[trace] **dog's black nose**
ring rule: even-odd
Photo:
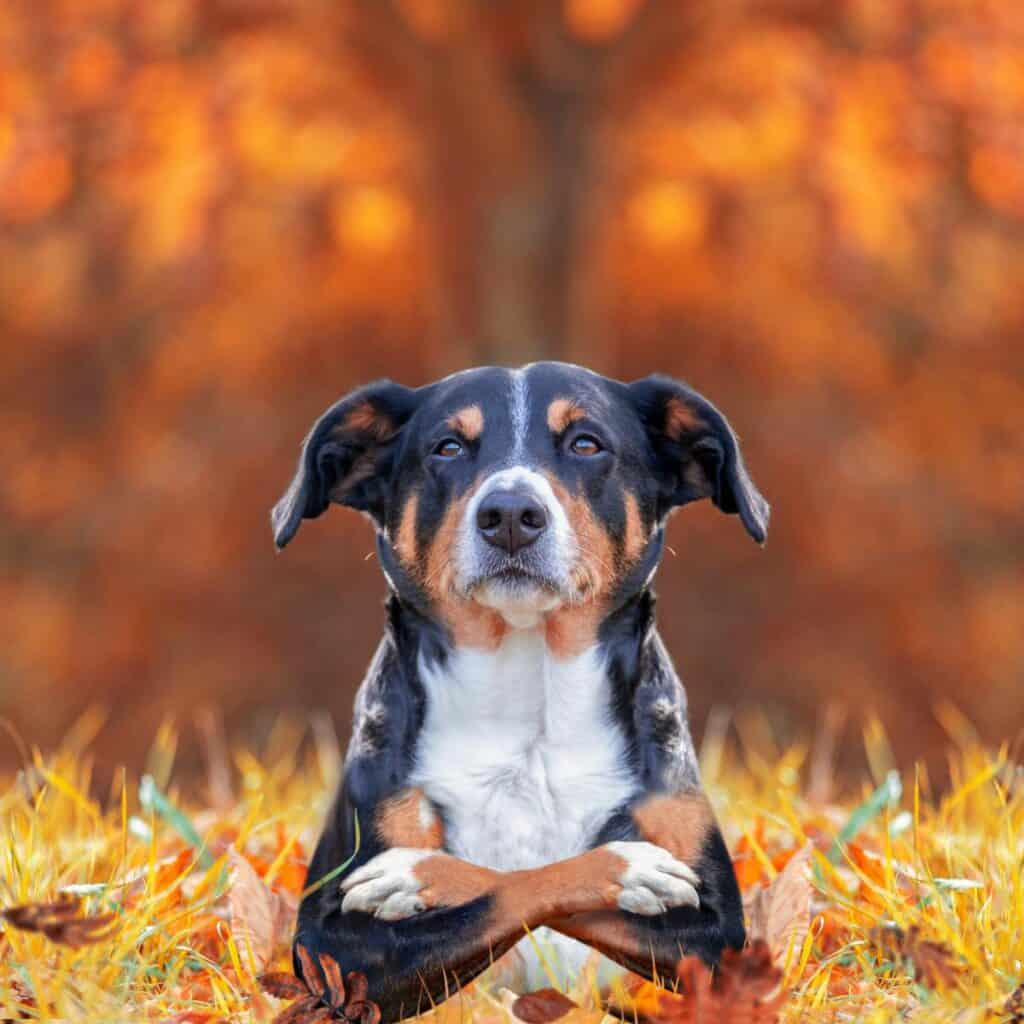
[[[481,503],[477,512],[477,527],[487,542],[512,554],[534,542],[546,528],[547,518],[544,508],[533,498],[513,492],[501,491],[488,495]]]

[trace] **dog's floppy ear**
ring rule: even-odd
[[[737,439],[725,416],[705,398],[685,385],[664,376],[654,375],[635,382],[629,386],[640,417],[646,428],[662,484],[663,512],[708,496],[723,513],[738,514],[749,535],[761,545],[765,541],[771,508],[755,486],[746,469]]]
[[[292,539],[304,518],[311,519],[320,516],[332,502],[368,512],[378,524],[382,523],[387,494],[386,478],[402,428],[415,408],[415,391],[388,380],[381,380],[357,390],[330,407],[315,423],[304,441],[295,475],[287,490],[271,511],[271,520],[276,547],[281,550]]]

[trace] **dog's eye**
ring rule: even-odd
[[[592,456],[598,454],[603,450],[601,445],[593,436],[583,434],[577,437],[573,440],[570,446],[570,450],[575,454],[583,456]]]
[[[461,454],[463,450],[462,444],[458,441],[451,438],[447,438],[438,443],[434,450],[434,454],[444,458],[454,458]]]

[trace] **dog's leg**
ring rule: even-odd
[[[663,850],[646,842],[611,842],[571,859],[536,869],[503,873],[473,865],[432,848],[393,847],[377,854],[343,877],[340,904],[336,896],[303,909],[296,941],[314,954],[329,953],[345,971],[362,970],[368,975],[371,998],[378,1002],[387,1021],[417,1014],[444,999],[481,972],[532,929],[549,921],[622,906],[650,912],[650,899],[674,906],[697,903],[694,873]]]
[[[647,977],[674,978],[675,966],[682,956],[697,954],[710,965],[717,962],[725,946],[740,948],[745,940],[741,899],[729,854],[706,797],[697,791],[652,796],[634,805],[620,821],[611,823],[606,833],[626,839],[642,839],[663,848],[680,861],[692,867],[699,879],[700,906],[663,907],[662,912],[643,916],[619,910],[588,911],[547,921],[548,926],[599,950],[608,957]]]

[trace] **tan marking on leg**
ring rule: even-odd
[[[546,926],[579,941],[631,969],[640,971],[649,977],[655,964],[655,951],[649,938],[628,923],[621,912],[606,910],[581,913],[547,920]],[[657,965],[658,973],[672,979],[674,964]]]
[[[413,874],[424,884],[419,895],[428,907],[456,906],[490,895],[494,901],[492,916],[495,929],[506,929],[509,923],[521,923],[533,928],[552,917],[616,907],[622,886],[619,880],[629,866],[623,858],[601,846],[572,858],[534,869],[501,873],[442,854],[424,858],[413,867]]]
[[[704,422],[689,405],[675,397],[671,397],[666,404],[664,430],[665,434],[674,440],[678,440],[684,433],[693,433],[705,426]]]
[[[639,831],[643,838],[662,847],[683,863],[695,868],[709,832],[717,826],[707,797],[698,791],[668,795],[660,795],[649,797],[633,809],[633,817]]]
[[[446,419],[447,425],[453,430],[459,433],[468,440],[477,440],[482,434],[484,427],[484,415],[480,406],[475,404],[458,410]]]
[[[407,570],[414,573],[417,561],[416,538],[416,519],[418,507],[418,494],[414,491],[408,498],[403,508],[394,546],[400,561]]]
[[[549,405],[547,412],[547,422],[550,430],[556,434],[560,434],[572,423],[584,418],[586,414],[582,407],[573,400],[565,397],[555,398]]]
[[[417,849],[440,849],[443,844],[444,834],[443,823],[420,788],[411,788],[383,802],[376,815],[375,828],[380,839],[392,847],[405,847]]]

